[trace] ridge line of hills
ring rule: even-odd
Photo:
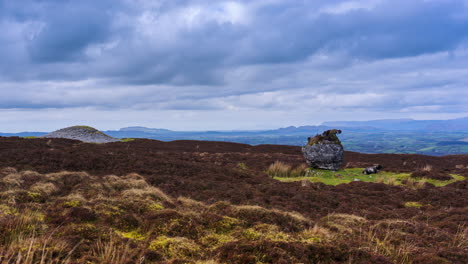
[[[248,130],[204,130],[182,131],[171,130],[162,128],[152,128],[141,126],[135,126],[125,127],[118,130],[108,130],[102,132],[139,132],[156,134],[173,133],[260,133],[289,132],[316,129],[324,129],[332,127],[345,128],[349,130],[353,130],[357,129],[362,130],[379,130],[402,131],[439,131],[468,132],[468,117],[453,119],[445,120],[425,120],[403,119],[387,119],[363,121],[328,121],[318,125],[295,126],[291,126],[274,129]],[[0,130],[0,135],[38,134],[45,134],[49,132],[28,131],[15,133],[2,133]]]
[[[114,138],[146,138],[164,141],[185,140],[221,141],[249,144],[252,145],[269,144],[301,146],[305,144],[307,137],[311,136],[332,128],[342,129],[343,133],[340,137],[346,150],[365,153],[399,153],[420,154],[438,156],[454,154],[468,154],[468,117],[450,120],[424,120],[398,119],[363,121],[340,121],[326,122],[316,126],[291,126],[277,129],[265,130],[213,131],[175,131],[158,128],[150,128],[139,126],[122,128],[118,130],[101,131]],[[0,133],[0,136],[36,137],[46,135],[46,132],[24,132],[20,133]]]

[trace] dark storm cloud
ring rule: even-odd
[[[50,16],[47,17],[47,22],[35,38],[29,43],[31,59],[34,63],[40,63],[61,62],[73,59],[81,59],[83,49],[91,44],[106,41],[110,33],[109,26],[110,22],[110,17],[105,9],[97,9],[93,6],[85,5],[78,1],[80,6],[71,3],[52,8],[49,12]]]
[[[304,100],[310,103],[331,102],[336,95],[347,95],[348,99],[336,108],[367,107],[378,111],[392,109],[396,111],[413,107],[454,104],[450,109],[466,109],[461,105],[467,101],[453,95],[462,93],[467,83],[464,71],[467,67],[465,52],[468,34],[468,10],[466,1],[383,0],[339,1],[216,1],[186,0],[180,1],[118,0],[90,1],[28,0],[22,1],[0,0],[0,58],[0,88],[5,96],[0,101],[0,108],[100,107],[113,108],[127,107],[165,109],[203,109],[272,108],[297,109],[297,105],[287,100]],[[442,97],[429,92],[443,88],[448,93]],[[416,95],[400,95],[403,90],[415,91]],[[307,100],[303,93],[311,93],[319,95]],[[431,95],[418,102],[417,98],[426,92]],[[368,103],[362,98],[368,98],[378,103]],[[417,74],[431,72],[422,78]]]

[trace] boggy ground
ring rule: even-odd
[[[418,188],[359,182],[330,186],[318,183],[301,182],[281,183],[269,177],[264,171],[275,161],[281,161],[294,167],[304,163],[299,148],[287,146],[253,146],[231,143],[186,141],[164,142],[145,140],[104,144],[87,144],[72,140],[0,138],[1,197],[0,212],[1,262],[22,260],[17,263],[34,263],[30,255],[34,252],[35,261],[47,252],[46,258],[73,263],[151,263],[292,263],[465,263],[468,256],[466,233],[468,194],[467,180],[456,182],[443,187],[437,187],[427,184]],[[345,152],[345,167],[362,167],[376,163],[382,164],[387,171],[402,172],[418,172],[430,166],[433,173],[467,175],[468,155],[429,157],[420,155],[364,154]]]

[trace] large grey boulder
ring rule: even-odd
[[[326,131],[320,135],[310,138],[307,145],[302,147],[302,151],[305,159],[308,165],[312,168],[331,170],[337,171],[341,167],[343,160],[344,148],[336,135],[342,132],[334,129]]]

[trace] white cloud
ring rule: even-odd
[[[357,10],[367,10],[367,11],[371,10],[379,4],[383,2],[382,0],[360,0],[358,1],[346,1],[335,4],[325,6],[320,9],[319,13],[338,14],[342,14]]]

